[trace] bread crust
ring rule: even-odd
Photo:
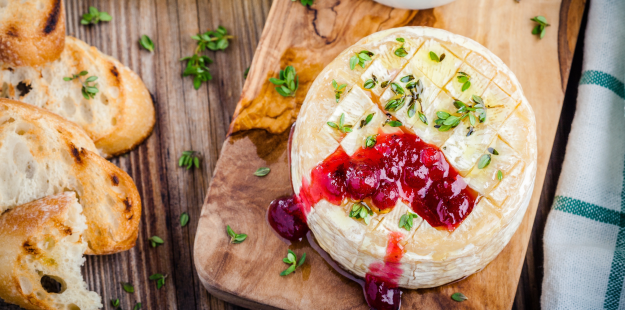
[[[155,123],[155,109],[149,92],[139,77],[128,68],[113,58],[102,53],[95,48],[78,39],[67,36],[64,50],[59,59],[36,68],[30,67],[13,68],[5,65],[0,72],[0,83],[4,82],[0,95],[49,110],[79,125],[94,142],[101,155],[108,158],[127,152],[145,140],[151,133]],[[81,91],[83,80],[93,75],[98,78],[93,84],[97,84],[99,90],[93,99],[84,99]],[[64,77],[70,77],[86,70],[88,75],[69,81],[64,81]]]
[[[47,197],[19,206],[0,215],[0,240],[2,244],[0,251],[0,297],[9,303],[16,304],[27,309],[58,309],[59,305],[55,303],[58,298],[46,291],[41,284],[41,275],[37,274],[33,266],[38,266],[42,274],[51,275],[63,278],[70,276],[64,274],[69,269],[58,268],[63,265],[61,256],[69,256],[69,254],[61,254],[53,252],[54,247],[61,247],[61,242],[78,250],[85,248],[84,243],[76,230],[80,230],[80,217],[79,213],[73,205],[77,202],[75,193],[70,192]],[[91,292],[86,294],[86,300],[91,304],[78,306],[84,308],[94,308],[103,307],[97,294]],[[85,289],[86,285],[83,280],[81,284],[65,284],[66,290],[79,292]]]
[[[1,9],[4,16],[0,21],[0,62],[12,66],[31,66],[36,67],[57,59],[63,51],[65,40],[65,12],[62,0],[40,0],[34,1],[8,0],[7,5]]]
[[[313,206],[307,216],[309,225],[318,242],[337,262],[356,275],[364,277],[371,263],[383,261],[387,244],[387,233],[394,231],[404,232],[405,236],[401,243],[406,250],[400,263],[403,273],[399,278],[398,285],[407,288],[425,288],[439,286],[464,277],[482,269],[500,253],[519,226],[531,198],[536,171],[537,151],[535,118],[532,109],[523,94],[521,86],[513,73],[497,56],[475,41],[443,30],[426,27],[402,27],[379,32],[364,38],[343,52],[320,73],[310,88],[299,114],[293,135],[291,154],[291,170],[294,193],[300,195],[303,178],[310,182],[310,173],[313,168],[339,147],[340,143],[326,124],[340,104],[336,102],[331,84],[332,80],[347,84],[346,90],[363,84],[361,73],[363,77],[369,68],[349,69],[349,60],[351,56],[363,50],[373,51],[376,55],[384,51],[393,51],[399,37],[405,38],[406,46],[410,46],[408,60],[400,66],[400,70],[406,67],[416,49],[429,41],[435,41],[444,47],[448,60],[452,57],[469,64],[488,79],[487,84],[504,91],[517,108],[513,108],[524,128],[513,133],[515,141],[504,141],[505,134],[502,128],[486,146],[502,141],[515,148],[514,152],[521,160],[499,186],[484,193],[474,210],[454,233],[450,234],[436,230],[420,218],[409,232],[399,230],[397,223],[401,215],[411,209],[400,201],[390,214],[376,214],[368,225],[348,217],[346,206],[337,206],[323,200]],[[457,168],[470,184],[472,179],[479,181],[477,177],[469,177],[471,169],[464,171]],[[442,93],[451,81],[446,79],[440,87]],[[453,167],[449,148],[443,151]],[[445,140],[438,142],[426,141],[444,147]]]
[[[21,201],[37,199],[67,190],[76,191],[87,218],[88,227],[84,234],[88,245],[87,254],[110,254],[130,249],[135,245],[141,213],[141,200],[135,184],[127,173],[98,155],[97,149],[86,133],[75,124],[43,109],[7,99],[0,99],[0,152],[4,152],[2,148],[9,148],[9,142],[19,138],[30,154],[18,155],[22,158],[32,157],[28,167],[34,167],[35,176],[25,177],[35,181],[41,175],[42,181],[31,186],[41,190],[26,196],[27,189],[20,183],[24,178],[20,171],[16,170],[8,182],[16,185],[17,190],[11,193],[0,193],[1,202],[14,202],[0,205],[0,212],[26,202]],[[17,137],[15,133],[17,126],[24,128]],[[10,170],[14,160],[6,160]],[[10,148],[7,154],[13,154]]]

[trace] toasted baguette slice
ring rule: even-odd
[[[130,177],[123,171],[97,154],[96,148],[86,134],[75,124],[45,110],[29,105],[6,99],[0,99],[0,168],[0,213],[6,210],[47,196],[69,191],[75,191],[84,210],[88,226],[84,234],[89,247],[87,254],[107,254],[126,250],[134,246],[137,236],[141,210],[140,198],[135,185]]]
[[[67,37],[65,49],[59,59],[36,68],[30,67],[20,67],[16,68],[5,66],[0,71],[1,97],[18,100],[53,112],[81,126],[87,133],[103,156],[108,157],[125,153],[147,138],[155,124],[155,112],[150,94],[139,77],[129,69],[114,59],[101,53],[96,49],[73,37]],[[93,99],[85,99],[82,93],[82,83],[90,76],[98,77],[96,81],[89,83],[90,86],[97,83],[98,92]],[[88,75],[66,82],[63,77],[70,77],[83,71],[87,71]]]
[[[2,0],[0,4],[0,62],[12,66],[39,66],[58,59],[63,50],[65,42],[65,16],[63,2],[59,0]]]
[[[0,217],[0,276],[0,297],[6,301],[28,309],[97,309],[102,307],[101,299],[97,293],[89,291],[81,275],[81,267],[85,261],[83,254],[88,247],[82,236],[87,227],[85,218],[81,213],[83,209],[77,201],[76,194],[72,192],[66,192],[21,205],[4,213]]]

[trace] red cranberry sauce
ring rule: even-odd
[[[301,240],[309,230],[306,220],[306,218],[302,210],[302,205],[294,195],[292,196],[281,197],[272,201],[267,213],[267,220],[277,234],[287,240],[293,242]]]
[[[307,210],[321,199],[325,199],[337,206],[347,200],[354,201],[366,200],[380,210],[386,210],[394,207],[399,198],[411,206],[415,213],[424,218],[431,226],[452,231],[469,215],[473,208],[478,194],[470,189],[455,169],[450,166],[443,154],[436,146],[425,143],[414,134],[402,132],[390,134],[380,133],[377,137],[377,142],[373,148],[360,148],[350,158],[341,147],[312,170],[310,184],[303,184],[301,196],[307,206]]]
[[[387,253],[384,262],[377,262],[370,265],[369,270],[365,278],[364,291],[366,301],[372,309],[385,310],[396,310],[400,308],[402,291],[397,287],[397,281],[402,272],[399,262],[404,254],[403,246],[399,243],[403,237],[403,234],[399,232],[390,232],[387,248]]]

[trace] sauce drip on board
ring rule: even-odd
[[[267,215],[268,222],[279,236],[291,242],[299,241],[306,235],[310,243],[337,272],[361,285],[368,305],[373,309],[400,309],[402,293],[396,283],[402,273],[400,261],[404,253],[403,246],[400,242],[404,236],[401,232],[390,232],[384,262],[375,262],[370,265],[364,281],[355,277],[338,266],[323,249],[316,244],[307,224],[306,215],[317,202],[324,199],[336,205],[340,205],[365,200],[380,211],[388,212],[393,208],[399,199],[410,205],[412,210],[434,227],[450,231],[458,227],[474,208],[478,193],[469,188],[457,171],[449,165],[442,152],[435,146],[427,144],[414,134],[402,132],[390,134],[379,132],[375,146],[371,148],[360,148],[351,157],[340,147],[331,155],[313,169],[310,183],[304,178],[299,196],[294,195],[279,198],[271,202]],[[291,143],[294,126],[293,124],[289,141],[288,154],[290,167]]]

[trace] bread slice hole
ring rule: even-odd
[[[6,8],[8,5],[8,0],[0,0],[0,8]]]
[[[116,126],[117,122],[117,120],[114,116],[111,120],[111,125]]]
[[[30,124],[23,122],[19,123],[18,123],[15,130],[15,133],[21,136],[25,134],[30,130],[31,126]]]
[[[68,96],[65,96],[62,101],[62,108],[64,113],[69,117],[74,115],[76,111],[76,105],[74,99]]]
[[[69,304],[66,309],[69,310],[81,310],[80,307],[79,307],[75,304]]]
[[[48,275],[44,275],[41,279],[41,284],[44,290],[49,293],[60,294],[64,292],[67,288],[67,285],[63,279],[59,277],[55,276]]]
[[[8,123],[12,123],[15,122],[15,119],[11,117],[7,116],[3,117],[0,117],[0,126]]]

